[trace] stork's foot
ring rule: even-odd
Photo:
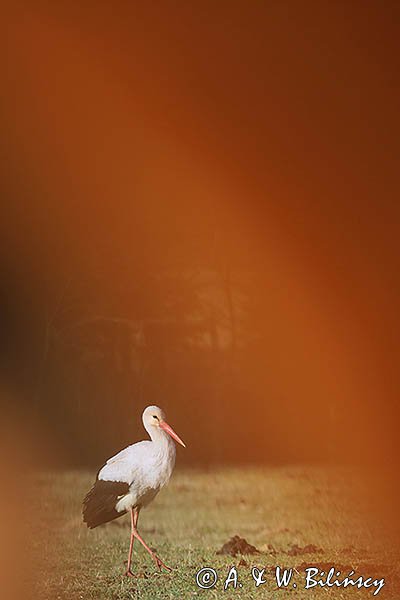
[[[127,569],[125,573],[125,576],[130,577],[134,577],[134,575],[132,571],[130,570],[132,569]]]
[[[163,568],[170,572],[173,570],[165,564],[158,556],[154,555],[153,559],[154,558],[157,568],[161,571],[162,569]]]

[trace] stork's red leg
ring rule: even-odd
[[[137,530],[136,525],[134,525],[132,529],[132,535],[138,539],[138,540],[144,547],[149,553],[155,562],[157,567],[161,570],[161,567],[165,568],[166,570],[171,571],[172,569],[163,563],[160,558],[156,555],[146,543],[140,535]]]
[[[128,576],[133,576],[131,569],[131,564],[133,547],[135,535],[134,534],[134,530],[136,530],[139,514],[140,508],[131,508],[130,515],[131,513],[131,531],[130,544],[128,556],[128,560],[127,569],[125,574]]]

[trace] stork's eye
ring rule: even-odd
[[[155,415],[153,415],[153,418],[158,420],[158,417]]]

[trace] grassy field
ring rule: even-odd
[[[114,600],[171,598],[183,600],[191,598],[211,599],[223,597],[227,600],[264,598],[278,600],[287,597],[312,600],[316,598],[373,598],[374,587],[367,590],[319,587],[304,590],[304,568],[317,563],[321,569],[332,565],[343,569],[342,577],[352,568],[360,575],[376,578],[386,577],[385,585],[377,597],[400,599],[399,577],[395,571],[396,559],[388,539],[379,542],[376,532],[365,526],[365,512],[361,500],[364,496],[351,473],[345,470],[330,471],[316,468],[250,468],[203,471],[176,471],[169,485],[140,516],[139,530],[151,547],[156,548],[161,558],[173,569],[172,573],[159,573],[143,548],[135,541],[133,567],[135,578],[126,578],[123,573],[129,542],[130,529],[128,515],[90,532],[81,521],[81,500],[92,483],[93,474],[82,472],[49,473],[35,476],[32,499],[37,519],[34,525],[31,553],[35,572],[31,595],[44,600],[69,599],[95,599]],[[260,554],[243,556],[217,555],[217,550],[234,535],[242,536],[259,550]],[[217,571],[219,578],[214,588],[206,590],[196,586],[196,573],[204,566],[212,567]],[[292,582],[287,589],[275,587],[274,569],[278,565],[285,568],[294,567]],[[237,567],[241,587],[224,589],[224,581],[232,565]],[[264,578],[268,582],[256,588],[251,573],[252,566],[267,568]]]

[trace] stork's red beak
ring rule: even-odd
[[[160,428],[162,429],[172,437],[176,442],[180,444],[184,447],[186,448],[185,444],[169,425],[164,421],[160,421]]]

